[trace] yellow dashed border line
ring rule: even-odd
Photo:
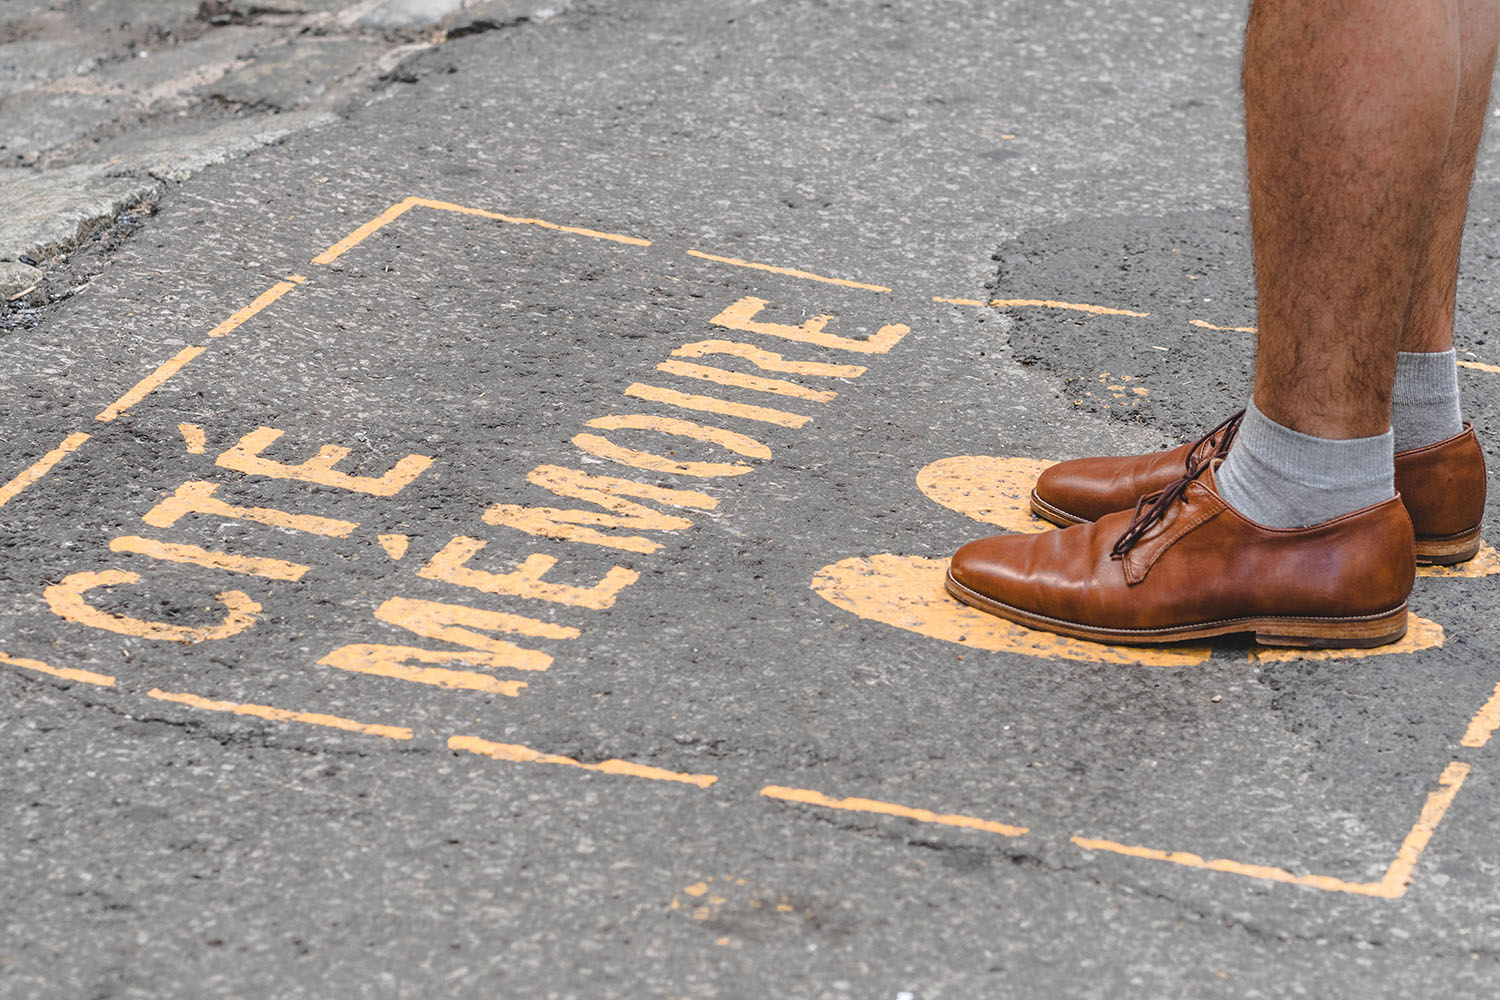
[[[4,505],[28,487],[49,473],[56,465],[90,439],[90,434],[79,432],[69,436],[56,448],[46,454],[42,458],[0,487],[0,507]]]
[[[13,656],[0,651],[0,663],[21,669],[65,680],[101,687],[116,687],[116,677],[74,668],[56,667],[34,659]]]
[[[939,814],[929,810],[863,798],[834,799],[814,790],[770,785],[761,789],[760,796],[767,798],[830,809],[895,816],[920,822],[981,831],[1013,838],[1021,837],[1029,832],[1028,828],[956,814]]]
[[[1320,875],[1297,875],[1279,868],[1075,836],[1069,842],[1083,849],[1331,891],[1393,899],[1405,895],[1418,861],[1471,769],[1469,764],[1453,760],[1445,768],[1383,879],[1374,883],[1357,883]],[[1029,834],[1027,827],[862,798],[834,798],[812,790],[769,785],[760,790],[760,798],[819,808],[863,812],[1017,838]],[[498,743],[471,736],[454,735],[447,740],[448,748],[506,762],[554,764],[608,775],[636,777],[708,788],[719,780],[713,775],[675,772],[616,759],[591,764],[513,744]],[[648,239],[514,216],[414,196],[398,201],[314,258],[312,263],[329,264],[414,207],[459,213],[639,247],[652,246]],[[412,740],[410,728],[360,722],[332,715],[211,699],[199,695],[151,689],[145,697],[207,711],[249,716],[277,723],[299,723],[398,741]],[[124,415],[207,349],[206,345],[185,347],[102,411],[95,420],[108,423]],[[1150,313],[1081,303],[1025,299],[963,299],[932,296],[933,302],[991,308],[1042,308],[1100,315],[1147,317]],[[39,480],[91,437],[79,431],[0,487],[0,507]],[[117,689],[115,677],[0,652],[0,664],[66,681]],[[687,254],[712,262],[879,293],[889,292],[891,288],[691,250]],[[222,338],[305,282],[305,276],[293,275],[275,284],[209,332],[211,338]],[[1477,749],[1486,745],[1500,725],[1500,687],[1472,719],[1461,746]],[[1462,360],[1463,366],[1500,374],[1500,367]],[[1194,326],[1253,333],[1253,328],[1224,328],[1193,319]]]
[[[651,780],[683,783],[706,788],[718,781],[717,775],[682,773],[612,758],[593,764],[583,763],[573,758],[543,753],[521,745],[498,743],[471,736],[454,735],[446,743],[451,750],[461,750],[494,759],[517,763],[535,763],[561,765],[594,772],[643,778]]]
[[[191,693],[181,693],[152,689],[145,694],[148,698],[180,704],[203,710],[255,717],[274,722],[295,722],[403,741],[413,740],[413,732],[410,728],[366,723],[326,714],[289,710],[256,704],[231,702],[206,698]]]

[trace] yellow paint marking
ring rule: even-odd
[[[690,784],[705,789],[718,780],[716,775],[681,773],[616,759],[607,760],[592,764],[586,764],[569,757],[547,754],[519,745],[498,743],[471,736],[455,735],[448,740],[449,749],[466,751],[495,759],[521,763],[542,763],[563,765],[601,773],[637,777],[653,780]]]
[[[587,426],[605,430],[626,429],[648,430],[716,444],[739,454],[768,460],[772,453],[764,443],[743,434],[675,418],[632,414],[607,416],[588,421]],[[590,454],[637,468],[703,478],[743,475],[754,470],[749,464],[741,463],[683,462],[671,457],[624,448],[599,435],[579,434],[572,439],[574,444]]]
[[[235,506],[214,497],[219,484],[202,481],[189,481],[182,484],[172,496],[165,499],[142,516],[143,522],[154,527],[168,527],[187,514],[200,513],[233,519],[241,519],[276,527],[329,537],[345,538],[358,527],[358,523],[312,515],[296,514],[269,508]]]
[[[687,894],[694,897],[700,897],[706,895],[709,890],[707,882],[698,882],[687,886],[682,890]]]
[[[1497,684],[1491,697],[1479,710],[1472,719],[1461,741],[1462,746],[1475,749],[1484,747],[1500,727],[1500,684]]]
[[[297,284],[303,284],[308,280],[305,275],[297,274],[288,275],[285,280]]]
[[[711,339],[686,344],[671,352],[674,357],[701,357],[718,354],[738,357],[749,361],[762,370],[782,373],[847,378],[858,378],[868,370],[866,366],[856,365],[844,365],[813,361],[788,361],[779,353],[762,349],[741,342]]]
[[[263,705],[236,703],[209,699],[194,694],[169,692],[153,688],[146,695],[151,698],[184,705],[204,710],[256,717],[275,722],[296,722],[404,741],[414,738],[410,728],[364,723],[332,715],[288,710]]]
[[[948,560],[885,554],[847,559],[824,567],[814,576],[811,587],[823,599],[862,618],[930,637],[978,649],[1037,657],[1123,665],[1176,667],[1200,664],[1208,660],[1212,651],[1206,647],[1137,647],[1104,645],[1031,630],[959,603],[945,592],[943,586]]]
[[[1070,837],[1071,842],[1085,850],[1110,852],[1136,858],[1162,861],[1187,867],[1209,870],[1272,881],[1306,886],[1322,890],[1391,899],[1404,896],[1420,857],[1469,773],[1469,765],[1454,761],[1446,766],[1439,779],[1439,787],[1430,793],[1415,823],[1380,881],[1357,883],[1323,875],[1310,874],[1298,875],[1279,868],[1224,859],[1209,859],[1187,852],[1172,852],[1079,836]]]
[[[714,255],[695,250],[688,250],[687,254],[697,258],[744,268],[752,269],[844,287],[871,291],[881,293],[889,293],[891,288],[883,286],[824,276],[801,270],[782,267],[747,261],[740,259]]]
[[[218,338],[226,336],[247,321],[277,301],[283,296],[297,287],[301,282],[290,280],[283,280],[273,285],[259,296],[249,305],[237,311],[209,332],[208,337]]]
[[[755,318],[767,304],[767,300],[746,296],[735,302],[712,319],[709,323],[738,331],[755,333],[835,349],[861,353],[883,354],[888,352],[911,331],[905,324],[893,324],[882,327],[868,338],[848,338],[823,332],[834,317],[826,314],[814,316],[798,325],[762,321]]]
[[[986,300],[933,296],[932,301],[941,303],[966,306],[1000,308],[1025,308],[1029,307],[1081,312],[1098,315],[1117,315],[1141,318],[1148,317],[1151,313],[1087,304],[1066,302],[1053,300],[1027,299],[998,299]]]
[[[624,391],[624,395],[691,410],[730,416],[798,429],[810,421],[809,416],[778,409],[740,403],[703,395],[689,394],[666,388],[638,383],[634,383]]]
[[[1257,333],[1257,328],[1252,326],[1232,327],[1215,325],[1202,320],[1195,319],[1190,321],[1190,325],[1201,328],[1217,331],[1242,333],[1251,334]]]
[[[379,215],[359,227],[312,259],[313,264],[329,264],[379,230],[394,221],[417,204],[420,199],[409,197],[388,207]]]
[[[96,415],[95,419],[102,422],[112,422],[166,382],[191,361],[203,353],[206,348],[201,346],[188,346],[158,367],[154,372],[143,379],[103,411]]]
[[[184,348],[96,416],[97,421],[112,422],[153,392],[206,350],[204,346],[189,346]],[[292,280],[284,280],[277,283],[257,297],[251,304],[237,311],[209,332],[210,337],[223,337],[297,287],[299,282]]]
[[[1494,374],[1500,374],[1500,366],[1474,361],[1460,359],[1457,363],[1459,366]]]
[[[76,668],[57,667],[32,659],[12,656],[0,651],[0,663],[66,680],[104,687],[112,687],[116,685],[115,677]]]
[[[290,465],[261,457],[262,452],[286,433],[279,429],[262,426],[244,436],[231,448],[217,457],[216,465],[246,474],[308,482],[381,497],[393,497],[422,474],[434,461],[433,457],[416,454],[406,455],[380,477],[355,475],[336,471],[335,467],[352,453],[350,448],[332,444],[323,444],[316,455],[297,465]]]
[[[93,589],[139,582],[140,575],[133,572],[108,570],[70,574],[44,591],[44,597],[53,613],[68,621],[125,635],[159,640],[195,643],[228,638],[253,626],[262,606],[241,591],[225,591],[217,594],[216,599],[226,605],[227,613],[217,625],[197,627],[149,621],[103,612],[86,603],[85,595]]]
[[[167,542],[135,536],[121,536],[112,540],[109,547],[113,552],[143,555],[162,560],[195,565],[241,574],[259,576],[269,579],[296,582],[309,571],[310,566],[271,558],[239,555],[218,551],[211,551],[195,545]]]
[[[530,225],[549,230],[641,247],[651,246],[650,240],[620,234],[558,224],[537,219],[513,216],[426,198],[411,196],[390,206],[379,215],[365,223],[314,258],[312,262],[316,264],[328,264],[360,244],[371,235],[393,222],[413,207],[420,207],[495,220],[513,224]]]
[[[534,226],[549,230],[641,247],[652,246],[651,240],[621,234],[559,224],[538,219],[512,216],[485,210],[424,198],[412,198],[413,203],[426,208],[497,220],[507,223]]]
[[[1454,760],[1446,766],[1439,779],[1439,787],[1430,793],[1417,821],[1403,842],[1396,858],[1380,883],[1390,898],[1397,898],[1404,894],[1412,878],[1417,863],[1470,771],[1470,765]]]
[[[201,455],[206,453],[206,434],[201,426],[190,423],[179,423],[178,428],[183,437],[188,454]]]
[[[562,467],[541,465],[529,472],[527,480],[561,497],[578,499],[603,508],[598,511],[495,503],[482,514],[486,524],[507,526],[535,535],[647,554],[660,550],[662,544],[640,535],[606,535],[599,528],[663,531],[677,531],[693,527],[689,518],[670,515],[625,498],[633,497],[666,505],[710,511],[718,507],[718,499],[701,492],[666,488],[613,477],[597,476]]]
[[[990,307],[999,309],[1031,307],[1080,312],[1098,315],[1114,315],[1141,318],[1148,317],[1151,313],[1086,304],[1074,303],[1051,300],[1019,299],[993,299],[987,303]]]
[[[499,679],[477,671],[452,669],[436,666],[413,667],[412,662],[430,664],[470,664],[483,667],[493,667],[497,656],[489,652],[433,650],[410,646],[370,643],[344,645],[317,660],[318,664],[348,671],[455,690],[469,690],[517,698],[527,686],[525,682]]]
[[[47,474],[61,461],[90,439],[90,434],[79,432],[69,436],[56,448],[49,452],[9,481],[0,486],[0,508]]]
[[[922,822],[983,831],[1010,837],[1019,837],[1029,832],[1027,828],[956,814],[940,814],[924,809],[914,808],[863,798],[834,799],[812,790],[771,785],[760,790],[760,796],[832,809],[889,815]]]
[[[1400,640],[1383,646],[1368,648],[1322,649],[1256,648],[1248,654],[1252,663],[1265,663],[1354,659],[1372,656],[1420,652],[1443,647],[1445,637],[1442,625],[1409,613],[1407,634]]]
[[[1343,892],[1371,896],[1386,896],[1381,883],[1353,883],[1330,876],[1312,874],[1300,875],[1270,866],[1245,863],[1227,859],[1206,859],[1190,852],[1166,851],[1139,846],[1123,844],[1108,840],[1075,836],[1070,838],[1071,842],[1084,850],[1108,852],[1139,859],[1162,861],[1186,867],[1233,874],[1265,880],[1312,887],[1326,891]]]
[[[376,619],[425,637],[467,648],[453,651],[377,643],[361,643],[341,646],[319,660],[319,665],[441,687],[484,691],[516,698],[526,686],[525,682],[499,680],[485,673],[434,666],[416,667],[410,664],[460,664],[491,669],[546,671],[553,657],[482,633],[492,630],[543,638],[566,640],[580,636],[578,629],[520,615],[397,596],[384,602],[375,611]]]
[[[464,536],[455,536],[416,573],[420,577],[474,589],[483,593],[512,595],[596,610],[607,609],[613,605],[618,594],[639,579],[637,571],[614,565],[594,586],[582,587],[548,582],[542,579],[559,562],[556,557],[536,552],[524,559],[511,573],[494,573],[468,567],[467,562],[488,545],[485,540]]]
[[[577,639],[582,633],[578,628],[511,613],[403,597],[393,597],[384,602],[375,612],[376,618],[424,636],[478,649],[511,651],[509,645],[479,634],[472,630],[500,631],[531,637],[559,640]],[[525,650],[533,658],[505,664],[520,669],[544,670],[550,658],[535,651]]]
[[[407,552],[410,540],[409,536],[398,534],[379,534],[378,539],[379,543],[390,558],[397,561],[401,560]]]
[[[784,380],[766,378],[688,362],[669,360],[657,364],[657,370],[685,377],[714,382],[723,385],[749,389],[755,391],[827,403],[838,396],[837,392],[832,390],[815,390]]]
[[[992,456],[954,456],[931,463],[917,473],[916,485],[928,498],[941,505],[975,520],[996,525],[1015,532],[1038,532],[1049,529],[1051,525],[1034,516],[1030,510],[1030,492],[1039,474],[1055,462],[1035,459]]]

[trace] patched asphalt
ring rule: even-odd
[[[1243,399],[1253,348],[1254,322],[1235,87],[1240,14],[1157,0],[1124,4],[618,4],[453,41],[421,58],[362,112],[174,187],[85,290],[3,341],[4,481],[46,467],[0,509],[0,749],[6,757],[0,996],[1038,997],[1489,996],[1497,971],[1494,748],[1494,562],[1417,583],[1411,646],[1369,657],[1256,657],[1244,642],[1151,656],[989,633],[953,612],[919,574],[1008,515],[997,479],[935,486],[933,468],[1013,471],[1044,460],[1174,444],[1219,421]],[[1495,157],[1486,144],[1470,232],[1459,341],[1466,361],[1500,365],[1492,340]],[[599,508],[546,487],[552,468],[625,489],[646,520],[571,542],[516,527],[526,510]],[[1465,369],[1466,409],[1488,439],[1500,373]],[[202,483],[238,513],[160,513],[183,483]],[[108,407],[155,373],[171,376],[115,417]],[[294,474],[326,444],[349,450]]]

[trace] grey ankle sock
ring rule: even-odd
[[[1392,423],[1396,451],[1406,451],[1442,441],[1462,432],[1462,423],[1456,367],[1456,351],[1451,350],[1445,352],[1429,353],[1398,352],[1392,399]]]
[[[1268,419],[1250,403],[1230,450],[1215,475],[1221,497],[1246,518],[1268,527],[1290,528],[1314,525],[1394,497],[1393,435],[1390,430],[1379,436],[1342,440],[1323,439],[1301,433]]]

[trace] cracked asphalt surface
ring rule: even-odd
[[[421,56],[365,110],[174,187],[84,290],[3,338],[1,483],[46,466],[0,507],[0,788],[5,802],[0,997],[1319,997],[1491,996],[1500,967],[1496,827],[1494,569],[1418,580],[1419,643],[1372,657],[1257,657],[1243,643],[1171,652],[1170,662],[984,631],[911,582],[967,539],[1005,527],[1003,474],[934,485],[933,463],[980,455],[990,468],[1173,443],[1223,418],[1244,394],[1253,342],[1230,328],[1252,325],[1236,83],[1241,12],[1176,2],[855,4],[716,2],[577,7],[552,20],[459,38]],[[1482,152],[1459,320],[1466,409],[1492,448],[1497,159],[1490,141]],[[542,508],[598,512],[601,497],[623,523],[536,513]]]

